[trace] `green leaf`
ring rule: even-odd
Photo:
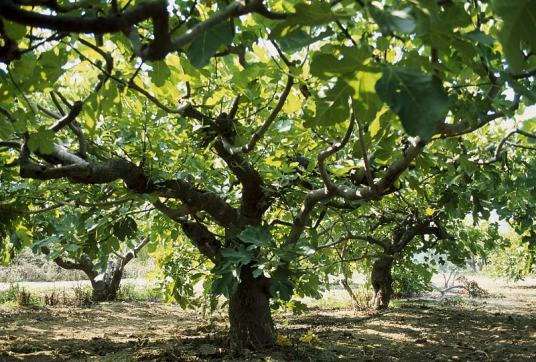
[[[7,20],[3,20],[3,29],[7,37],[12,40],[17,40],[21,39],[26,35],[27,31],[27,29],[25,25],[20,24]]]
[[[344,79],[340,78],[333,88],[327,90],[324,97],[318,98],[316,100],[316,115],[313,122],[306,122],[306,127],[323,126],[330,126],[348,120],[350,111],[349,98],[354,95],[354,90]]]
[[[253,254],[244,247],[244,245],[239,245],[237,249],[228,248],[221,250],[221,255],[225,258],[230,262],[236,264],[241,263],[245,265],[251,261]]]
[[[211,289],[211,293],[219,295],[224,295],[227,297],[235,291],[239,284],[239,280],[238,279],[233,272],[223,273],[220,278],[215,279],[212,283]]]
[[[0,115],[0,126],[0,139],[6,139],[10,138],[13,133],[15,132],[12,124],[8,119],[3,117]]]
[[[113,251],[117,251],[120,249],[120,245],[119,241],[117,237],[111,236],[107,241],[107,242],[109,246]]]
[[[375,87],[376,83],[381,78],[381,73],[357,72],[354,79],[348,82],[353,89],[355,93],[352,104],[354,110],[364,125],[368,125],[375,119],[377,114],[382,108],[383,103],[382,101],[376,92]]]
[[[408,34],[413,32],[416,27],[416,21],[412,13],[412,8],[407,8],[400,10],[393,10],[389,8],[383,8],[382,4],[378,2],[373,2],[370,6],[366,6],[370,15],[376,22],[384,34],[391,34],[393,31],[401,34]]]
[[[45,154],[52,154],[54,150],[54,132],[47,129],[41,128],[40,130],[34,133],[30,134],[28,141],[28,147],[31,152],[35,152],[39,150],[40,153]]]
[[[23,241],[22,245],[25,246],[30,246],[32,243],[32,239],[33,233],[29,230],[25,227],[25,226],[19,225],[15,231],[16,235]]]
[[[447,95],[443,88],[442,83],[440,79],[432,75],[422,73],[418,68],[401,68],[390,66],[382,68],[382,77],[376,84],[376,90],[381,99],[400,117],[403,126],[407,133],[412,136],[418,136],[428,139],[435,135],[438,120],[447,113],[449,104]]]
[[[296,315],[300,315],[308,311],[309,311],[309,309],[307,305],[301,301],[293,300],[294,301],[289,301],[286,305],[286,307],[290,310]]]
[[[245,230],[238,235],[238,238],[244,242],[255,245],[260,246],[268,246],[272,238],[270,231],[267,227],[263,226],[248,226]]]
[[[79,246],[81,245],[75,244],[71,244],[64,249],[67,251],[75,251],[83,247]]]
[[[281,39],[287,37],[292,37],[301,26],[313,26],[325,24],[338,19],[344,19],[349,17],[349,15],[342,13],[335,13],[333,12],[329,3],[320,1],[315,1],[310,4],[302,3],[295,4],[295,12],[287,15],[286,19],[278,24],[270,31],[270,39]]]
[[[113,227],[113,235],[118,239],[124,242],[126,238],[130,238],[134,237],[137,230],[137,223],[132,217],[127,217],[115,223]]]
[[[279,44],[282,51],[286,52],[290,52],[299,50],[307,46],[325,38],[334,34],[333,30],[329,29],[313,37],[308,34],[304,31],[299,29],[290,35],[280,40]]]
[[[334,54],[318,53],[314,56],[311,65],[311,74],[321,79],[329,80],[334,77],[354,72],[358,70],[362,70],[366,69],[365,65],[372,56],[369,50],[364,47],[354,47],[352,48],[342,47],[337,48],[339,54],[335,55]]]
[[[208,64],[212,57],[222,45],[229,45],[233,39],[229,24],[223,23],[205,32],[190,45],[187,51],[187,56],[191,63],[196,68],[201,68]]]
[[[464,38],[466,38],[474,42],[476,42],[487,45],[491,45],[495,43],[495,39],[492,37],[479,30],[475,30],[470,32],[462,34],[460,35]]]
[[[58,54],[53,50],[42,53],[33,72],[34,76],[31,80],[34,85],[40,86],[36,88],[43,89],[46,87],[51,86],[63,75],[65,71],[63,67],[67,60],[67,54],[63,48],[59,48]]]
[[[290,277],[288,272],[281,270],[283,269],[277,269],[270,279],[270,291],[273,296],[278,295],[281,300],[285,301],[289,301],[292,297],[294,293],[294,289],[295,285],[289,278]]]
[[[530,46],[533,51],[536,50],[536,37],[533,35],[536,34],[536,1],[532,0],[493,0],[492,4],[494,11],[504,22],[498,36],[499,40],[502,44],[504,53],[509,64],[513,72],[518,72],[526,68],[528,64],[521,50],[523,44]]]
[[[160,87],[164,86],[165,82],[169,77],[171,73],[165,61],[159,61],[151,63],[152,69],[152,70],[148,72],[150,77],[151,77],[152,82],[158,87]]]

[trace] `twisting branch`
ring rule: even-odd
[[[353,131],[355,120],[355,115],[352,113],[349,126],[345,135],[342,141],[337,143],[330,147],[326,150],[321,152],[318,156],[318,166],[321,178],[324,183],[327,193],[331,195],[333,192],[333,185],[329,177],[325,164],[325,160],[329,157],[333,155],[342,149],[349,141]]]
[[[4,115],[11,123],[15,123],[16,121],[12,116],[11,112],[4,108],[5,107],[0,106],[0,114]]]
[[[365,171],[369,186],[373,187],[372,188],[373,193],[376,193],[375,186],[370,167],[369,160],[365,143],[364,139],[364,135],[362,127],[362,125],[358,116],[355,116],[356,121],[358,126],[359,134],[359,140],[363,159],[364,163]]]
[[[180,208],[172,208],[167,206],[159,200],[152,203],[156,209],[160,211],[167,216],[172,220],[176,222],[183,222],[187,221],[186,215],[191,214],[190,208],[183,204]]]
[[[334,196],[334,192],[329,189],[333,190],[333,186],[325,169],[324,160],[328,157],[334,154],[343,148],[348,142],[352,133],[354,125],[353,114],[349,127],[344,138],[341,142],[335,144],[318,155],[318,165],[325,187],[308,192],[300,211],[293,221],[293,226],[287,237],[286,242],[288,244],[296,244],[305,228],[308,219],[316,204],[319,202],[330,199]]]
[[[54,104],[59,112],[61,116],[65,116],[65,113],[62,106],[61,105],[58,100],[55,93],[53,92],[51,92],[49,93]]]
[[[74,103],[72,108],[68,114],[59,120],[56,124],[53,125],[48,129],[56,133],[64,127],[72,123],[80,113],[81,112],[83,103],[79,101],[78,101]]]
[[[494,153],[494,157],[488,160],[481,160],[477,161],[478,164],[483,165],[487,165],[500,161],[504,153],[502,149],[506,141],[513,135],[517,133],[516,129],[509,131],[500,141]]]
[[[126,253],[121,257],[122,261],[122,267],[123,267],[131,260],[136,257],[140,250],[151,241],[149,237],[145,237],[135,246],[133,250],[131,250]]]
[[[226,150],[231,154],[238,154],[247,153],[253,150],[256,144],[264,135],[268,130],[276,118],[279,113],[282,109],[287,98],[292,88],[294,79],[289,76],[285,87],[276,106],[271,113],[259,130],[253,134],[251,138],[247,144],[242,146],[233,146],[231,139],[225,138],[223,140],[223,144]]]
[[[536,147],[534,147],[523,145],[517,143],[509,142],[507,140],[506,144],[510,146],[519,148],[523,149],[536,151]]]
[[[317,251],[322,249],[331,247],[346,241],[351,240],[361,240],[374,244],[378,245],[385,249],[389,246],[384,242],[378,239],[374,238],[370,236],[354,235],[346,235],[336,239],[336,240],[330,243],[326,244],[323,245],[316,248]]]
[[[55,119],[59,120],[63,117],[62,116],[50,110],[39,103],[36,103],[38,109],[50,117]]]
[[[536,139],[536,135],[519,129],[513,129],[506,134],[499,142],[495,150],[493,158],[486,160],[478,160],[477,163],[481,165],[488,165],[500,161],[502,157],[506,152],[502,150],[505,144],[512,144],[506,141],[511,137],[516,134],[520,134],[524,136],[529,138]],[[520,147],[522,148],[531,149],[526,147]],[[517,147],[521,145],[516,145]]]
[[[59,92],[58,91],[54,91],[54,92],[69,109],[72,108],[72,104]]]

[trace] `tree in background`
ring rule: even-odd
[[[496,125],[536,101],[534,90],[534,1],[525,0],[464,3],[460,1],[365,2],[361,1],[287,1],[137,2],[92,0],[72,3],[35,0],[1,0],[0,76],[2,184],[4,188],[3,209],[25,211],[60,207],[79,199],[96,205],[132,198],[131,207],[118,209],[124,221],[133,212],[153,219],[156,209],[175,223],[175,229],[151,229],[152,245],[162,245],[181,230],[212,267],[211,292],[229,296],[230,342],[233,349],[274,345],[274,328],[270,310],[270,300],[289,301],[295,293],[314,293],[319,277],[299,272],[301,257],[315,252],[313,235],[321,224],[328,223],[334,210],[352,210],[385,197],[408,185],[420,193],[419,185],[440,171],[434,194],[442,197],[438,204],[449,212],[467,191],[468,178],[490,164],[494,177],[508,175],[514,183],[521,178],[496,165],[512,161],[506,149],[513,149],[530,173],[535,167],[525,141],[536,136],[515,124],[509,128]],[[115,241],[87,235],[65,241],[92,257]],[[500,181],[491,188],[476,181],[470,197],[480,213],[490,212],[481,195],[501,192]],[[3,224],[1,233],[22,235],[32,242],[36,229],[19,224]],[[73,224],[85,224],[84,215],[65,209],[57,218],[75,218]],[[97,205],[89,219],[108,214]]]

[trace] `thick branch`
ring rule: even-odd
[[[133,25],[158,15],[164,11],[167,15],[167,2],[164,0],[158,0],[151,2],[143,2],[119,14],[112,14],[105,17],[87,17],[55,15],[45,15],[21,9],[10,0],[3,0],[0,4],[0,11],[3,17],[9,20],[22,24],[34,27],[44,28],[61,32],[106,34],[118,32]]]
[[[91,280],[93,282],[98,273],[92,269],[94,265],[93,263],[86,254],[82,254],[82,255],[77,262],[73,262],[69,260],[65,260],[65,259],[59,256],[53,259],[56,264],[62,268],[72,270],[80,270],[84,272]],[[43,254],[48,255],[51,253],[50,249],[46,246],[42,246],[41,251]]]
[[[34,6],[45,7],[50,9],[58,13],[67,13],[74,10],[78,9],[87,8],[92,6],[85,1],[83,1],[70,3],[58,4],[57,0],[15,0],[14,3],[24,6]]]
[[[21,144],[17,142],[11,141],[0,141],[0,147],[5,147],[13,149],[19,149],[21,148]]]
[[[293,222],[293,226],[286,240],[286,244],[293,244],[297,242],[305,228],[309,216],[317,203],[332,198],[334,193],[329,190],[334,188],[327,174],[324,163],[326,158],[334,154],[344,147],[348,142],[352,133],[354,124],[353,114],[349,127],[344,138],[341,142],[335,144],[326,150],[320,153],[318,157],[318,164],[325,187],[308,192],[303,204],[301,210]]]
[[[237,210],[230,206],[215,194],[211,192],[196,189],[192,184],[182,180],[166,180],[163,184],[169,191],[165,193],[165,197],[173,197],[181,200],[183,204],[180,208],[176,209],[169,208],[160,202],[153,204],[162,212],[174,220],[180,221],[181,218],[189,214],[194,214],[199,211],[205,211],[213,217],[222,227],[229,227],[232,223],[237,227],[243,226],[240,220]]]
[[[221,244],[216,238],[214,234],[209,231],[207,227],[199,223],[191,222],[185,222],[181,224],[182,229],[185,234],[199,250],[202,254],[209,258],[211,261],[216,262],[219,256],[219,252],[221,248]]]

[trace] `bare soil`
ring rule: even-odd
[[[256,352],[245,351],[242,355],[232,355],[227,348],[225,311],[218,312],[210,318],[203,318],[198,312],[181,310],[178,306],[154,302],[113,302],[83,307],[62,306],[50,307],[0,307],[0,361],[193,361],[419,361],[536,361],[536,278],[517,284],[495,283],[485,278],[477,278],[478,283],[492,294],[492,298],[476,299],[452,295],[443,298],[436,292],[422,298],[395,301],[394,307],[382,313],[354,313],[348,310],[313,308],[301,317],[282,312],[275,316],[278,333],[288,338],[289,344],[270,351]],[[310,332],[317,337],[306,343],[299,340]],[[329,292],[331,297],[347,298],[342,291]]]

